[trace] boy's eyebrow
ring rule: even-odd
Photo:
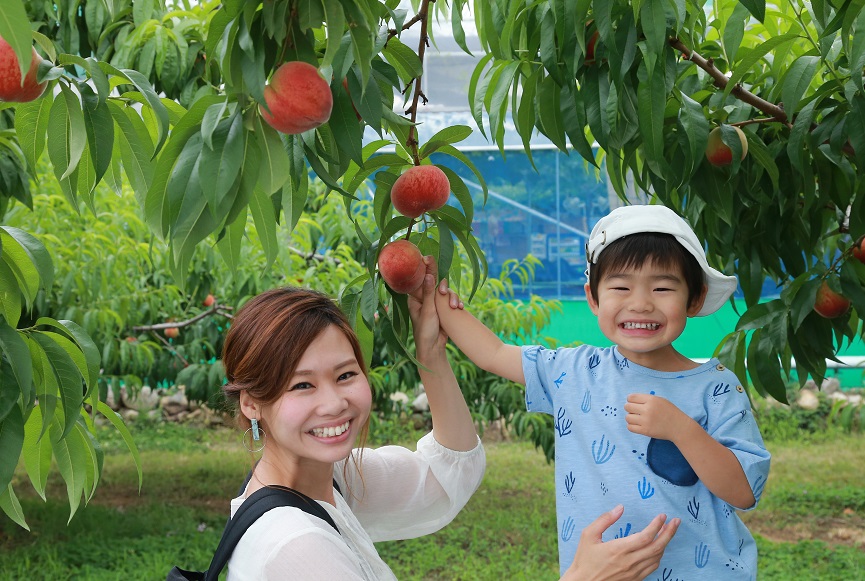
[[[655,274],[650,276],[650,279],[654,281],[665,281],[682,282],[683,278],[672,273],[662,273],[660,274]],[[620,272],[622,273],[609,273],[603,278],[608,279],[618,278],[616,279],[631,279],[637,276],[633,273]]]

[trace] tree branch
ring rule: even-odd
[[[314,261],[319,262],[332,261],[335,265],[340,265],[343,263],[337,258],[327,257],[314,251],[308,253],[295,247],[289,246],[288,250],[294,254],[304,258],[308,262]]]
[[[153,331],[164,330],[170,328],[182,328],[193,324],[209,316],[220,315],[230,319],[234,317],[228,311],[234,310],[231,306],[219,304],[215,301],[210,308],[190,319],[184,321],[174,322],[175,321],[150,325],[135,326],[130,329],[133,331]]]
[[[668,42],[674,48],[682,53],[684,57],[706,72],[714,81],[714,85],[724,91],[730,81],[725,74],[715,67],[712,59],[706,59],[701,55],[687,47],[679,38],[671,38]],[[751,105],[766,114],[773,120],[792,128],[786,113],[782,107],[765,100],[744,88],[740,83],[731,89],[730,94],[742,101]]]
[[[406,110],[405,114],[409,116],[412,124],[409,130],[406,146],[410,151],[416,166],[420,165],[416,126],[418,102],[422,98],[425,105],[428,101],[421,89],[421,81],[423,74],[423,67],[425,50],[429,43],[428,33],[428,21],[427,16],[430,4],[434,3],[436,0],[423,0],[417,15],[412,20],[419,19],[421,23],[420,37],[418,49],[418,56],[421,63],[421,74],[414,79],[414,94],[411,106]]]
[[[422,8],[422,10],[412,18],[408,22],[404,23],[400,30],[392,29],[388,29],[388,40],[399,34],[400,32],[408,29],[418,22],[424,19],[425,15],[425,9]]]

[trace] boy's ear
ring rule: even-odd
[[[585,293],[587,300],[589,306],[592,313],[597,316],[599,307],[597,301],[593,295],[588,281],[584,286]]]
[[[704,284],[701,293],[687,309],[687,316],[692,317],[696,316],[702,308],[708,291],[708,286]]]

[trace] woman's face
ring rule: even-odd
[[[371,392],[367,378],[363,373],[349,341],[341,330],[334,326],[329,326],[308,346],[282,395],[271,405],[260,410],[267,434],[266,454],[273,451],[301,463],[308,461],[331,463],[347,458],[369,416],[371,405]]]

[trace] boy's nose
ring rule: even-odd
[[[630,301],[628,306],[630,311],[639,312],[648,312],[653,310],[653,305],[651,301],[648,297],[639,294],[633,296]]]

